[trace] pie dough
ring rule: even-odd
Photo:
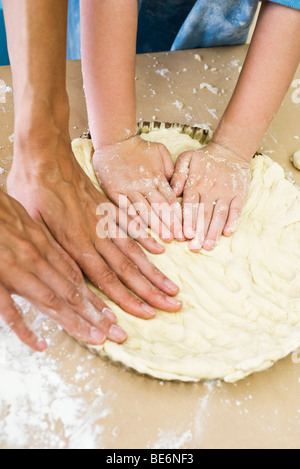
[[[283,168],[268,157],[260,155],[251,161],[251,186],[238,231],[230,238],[223,237],[214,251],[195,254],[189,251],[187,243],[165,244],[166,252],[162,255],[148,255],[158,268],[180,287],[179,298],[185,303],[180,313],[158,312],[157,317],[148,321],[137,318],[123,311],[94,287],[90,286],[109,306],[116,313],[120,326],[128,333],[128,339],[122,346],[109,341],[100,347],[93,347],[97,352],[138,371],[160,379],[190,381],[222,379],[228,382],[234,382],[255,372],[267,369],[275,362],[297,349],[300,345],[300,192],[298,187],[286,178]],[[199,148],[201,144],[173,129],[154,131],[141,137],[147,140],[155,141],[166,144],[174,159],[184,150]],[[73,142],[73,150],[77,159],[94,184],[99,188],[92,164],[92,142],[87,139],[79,139]]]
[[[296,169],[300,170],[300,150],[299,150],[295,152],[292,157],[291,160],[293,164]]]

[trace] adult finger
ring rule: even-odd
[[[5,322],[14,333],[18,336],[21,341],[35,351],[41,352],[47,349],[47,344],[45,340],[37,336],[30,328],[27,324],[25,319],[18,307],[14,302],[7,290],[0,285],[0,314]]]
[[[104,240],[96,240],[94,249],[89,246],[82,248],[86,255],[77,260],[82,269],[91,282],[95,285],[108,297],[124,310],[133,315],[145,319],[150,319],[156,316],[156,312],[153,308],[146,304],[138,298],[124,286],[116,274],[109,266],[102,257],[106,253],[108,252],[112,241],[108,239]],[[113,252],[116,257],[116,261],[123,259],[122,252]]]
[[[181,303],[177,300],[167,295],[160,290],[142,273],[137,264],[142,265],[142,269],[144,272],[148,269],[144,265],[148,263],[146,256],[132,240],[123,240],[119,238],[113,242],[121,246],[125,252],[130,252],[135,259],[136,263],[131,261],[131,259],[121,251],[116,244],[111,243],[107,244],[106,248],[103,252],[103,257],[109,266],[117,275],[124,285],[125,285],[132,291],[150,305],[156,308],[171,312],[177,311],[182,307]],[[154,277],[158,281],[160,274],[151,272],[150,277]],[[133,255],[133,250],[135,250],[135,255]],[[149,267],[147,273],[149,276]]]
[[[124,283],[148,303],[157,308],[165,311],[174,312],[179,311],[182,307],[182,302],[172,296],[177,295],[179,288],[152,264],[147,257],[137,245],[129,238],[126,240],[119,239],[114,241],[118,247],[124,254],[123,264],[121,264],[121,272],[120,267],[111,265],[113,269],[118,269],[118,274]],[[110,259],[114,259],[113,255]]]
[[[40,310],[53,319],[59,324],[72,336],[79,340],[87,342],[95,345],[99,345],[105,341],[106,337],[104,333],[90,324],[81,317],[53,290],[34,275],[23,271],[18,271],[17,268],[14,272],[14,278],[18,278],[18,289],[16,293],[25,298]]]
[[[122,343],[126,340],[127,336],[125,331],[121,327],[117,325],[117,317],[109,307],[95,294],[89,289],[88,290],[87,297],[90,303],[94,308],[97,312],[101,310],[101,319],[97,319],[95,323],[97,327],[103,331],[109,340],[118,343]],[[91,319],[93,319],[94,313],[91,309]]]
[[[75,263],[63,249],[62,252],[64,262],[61,262],[61,266],[57,264],[62,260],[60,256],[54,258],[55,262],[54,266],[59,267],[61,272],[67,277],[61,277],[59,287],[65,295],[68,290],[70,299],[75,298],[75,303],[73,303],[73,307],[75,307],[78,314],[92,325],[101,330],[109,340],[119,343],[123,343],[126,338],[126,334],[120,327],[116,325],[117,319],[113,312],[111,311],[103,301],[87,288],[80,270],[76,263]],[[66,281],[67,279],[72,281],[77,287],[76,292],[72,291],[72,285],[70,286]],[[46,280],[53,277],[46,274],[46,268],[41,278],[42,278],[46,275]],[[58,287],[56,281],[54,281],[54,288]],[[48,259],[53,260],[53,253]],[[59,280],[57,276],[54,276],[54,279]],[[72,302],[69,299],[69,301],[72,306]]]

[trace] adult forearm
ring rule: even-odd
[[[28,134],[37,139],[46,138],[46,134],[52,130],[68,132],[68,118],[69,114],[68,101],[66,90],[66,40],[67,18],[67,0],[3,0],[4,11],[8,41],[8,45],[13,77],[15,112],[15,139],[17,145],[28,138]]]
[[[112,144],[123,140],[135,134],[136,128],[135,83],[135,62],[137,19],[137,0],[131,0],[81,0],[82,61],[84,82],[89,119],[89,123],[94,145],[96,149],[103,145]]]
[[[215,134],[214,141],[224,146],[247,159],[251,159],[278,110],[292,80],[300,60],[300,12],[280,5],[267,2],[262,8],[253,39],[238,83],[232,98]]]

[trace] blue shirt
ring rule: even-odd
[[[137,44],[137,52],[153,52],[171,50],[230,45],[243,44],[246,40],[259,0],[137,0],[139,5],[139,22]],[[68,59],[81,59],[80,44],[80,29],[79,0],[69,0],[68,33],[67,55]],[[1,0],[0,1],[0,64],[8,64],[8,58]],[[272,2],[300,10],[300,0],[272,0]]]
[[[137,50],[138,53],[206,47],[212,47],[228,45],[236,45],[245,43],[258,5],[258,0],[139,0],[139,20]],[[273,2],[300,10],[300,0],[273,0]]]

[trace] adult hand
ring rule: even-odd
[[[200,251],[202,247],[208,251],[214,250],[222,233],[226,236],[231,236],[237,229],[243,206],[249,190],[250,180],[249,162],[240,157],[231,151],[212,142],[203,149],[185,152],[179,156],[171,183],[172,188],[177,196],[183,195],[184,235],[191,240],[190,249],[195,252]]]
[[[103,343],[107,338],[118,343],[125,341],[126,334],[116,323],[116,317],[101,300],[87,288],[80,270],[76,264],[70,257],[56,242],[45,227],[34,222],[18,202],[0,191],[0,314],[4,320],[23,342],[36,351],[44,351],[47,347],[47,343],[32,331],[10,295],[16,294],[25,298],[36,307],[59,324],[71,335],[80,340],[96,345]]]
[[[174,172],[174,165],[170,153],[164,145],[145,141],[138,136],[134,136],[117,144],[103,146],[95,151],[93,158],[94,168],[103,189],[109,198],[116,204],[120,206],[120,196],[127,196],[127,210],[133,215],[139,215],[146,224],[166,242],[171,242],[175,238],[181,241],[185,240],[182,230],[182,223],[181,208],[173,191],[170,186],[169,182]]]
[[[13,165],[8,180],[8,189],[10,194],[20,201],[34,220],[44,223],[57,241],[68,253],[89,279],[117,304],[129,313],[144,319],[153,318],[156,313],[155,308],[171,312],[179,311],[183,304],[172,296],[178,294],[178,287],[165,277],[148,259],[138,244],[121,231],[122,236],[103,236],[98,237],[97,233],[106,232],[97,216],[99,205],[107,207],[108,201],[94,186],[77,163],[68,140],[49,136],[45,145],[26,143],[22,148],[19,142],[15,143],[15,152]],[[118,223],[113,216],[109,221],[110,229]],[[155,242],[148,238],[140,240],[146,244]],[[113,214],[116,207],[109,203]],[[117,211],[115,216],[121,218]]]

